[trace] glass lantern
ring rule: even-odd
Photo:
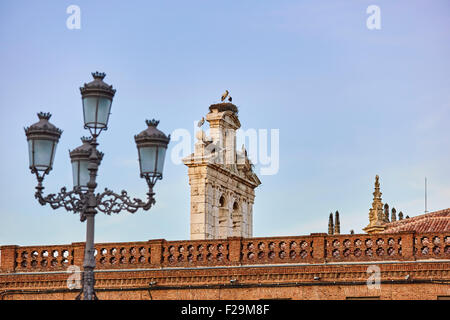
[[[79,187],[82,189],[87,189],[90,178],[90,173],[88,168],[90,157],[93,147],[91,146],[92,138],[81,137],[82,145],[69,152],[72,165],[73,183],[74,188]],[[98,166],[103,158],[103,153],[97,151]]]
[[[103,80],[106,75],[105,73],[94,72],[96,73],[92,73],[94,80],[80,88],[80,90],[82,97],[84,123],[84,127],[90,130],[93,136],[98,136],[102,130],[107,130],[108,122],[111,109],[112,101],[116,91],[111,85],[106,84]]]
[[[139,159],[140,171],[140,176],[146,178],[150,183],[154,184],[158,179],[162,179],[162,176],[164,165],[165,156],[168,144],[170,140],[170,135],[166,136],[163,132],[156,128],[160,121],[154,120],[145,120],[148,128],[135,136],[135,141],[137,146]]]
[[[27,137],[29,156],[29,167],[32,173],[35,173],[44,175],[49,173],[52,169],[54,159],[57,145],[59,141],[62,131],[48,121],[50,120],[52,114],[40,112],[38,114],[39,121],[24,130]]]

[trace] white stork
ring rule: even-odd
[[[204,124],[205,120],[203,116],[202,119],[198,122],[197,126],[200,127]]]
[[[224,91],[226,92],[222,94],[221,101],[223,101],[228,97],[229,93],[229,91],[227,90]]]

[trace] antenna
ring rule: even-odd
[[[428,213],[427,206],[427,179],[425,176],[425,213]]]

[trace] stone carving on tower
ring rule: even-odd
[[[190,236],[191,240],[204,239],[219,239],[233,236],[252,237],[253,229],[253,207],[255,195],[254,189],[262,183],[253,171],[253,166],[244,147],[240,152],[236,152],[236,131],[241,126],[238,116],[238,109],[231,101],[228,90],[222,97],[222,102],[210,105],[206,120],[209,124],[209,136],[202,130],[197,132],[194,153],[182,160],[188,168],[189,182],[191,190],[190,225]],[[205,117],[198,124],[199,128],[203,126]],[[223,101],[228,97],[228,102]]]

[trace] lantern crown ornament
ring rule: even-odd
[[[39,134],[47,135],[54,140],[58,141],[63,131],[48,121],[51,117],[51,113],[45,112],[40,112],[36,114],[38,115],[39,121],[29,126],[24,129],[27,137]]]
[[[106,73],[95,71],[97,72],[92,72],[91,74],[94,79],[94,80],[88,83],[84,83],[84,87],[80,87],[80,91],[83,97],[90,95],[105,94],[103,95],[110,97],[111,99],[114,97],[116,90],[112,88],[114,87],[111,85],[109,85],[102,80],[106,77]]]
[[[91,137],[81,137],[82,145],[76,148],[71,151],[69,151],[69,153],[71,160],[84,159],[88,160],[93,148],[91,144],[93,140]],[[104,155],[103,153],[97,150],[97,156],[99,160],[99,165]]]
[[[48,121],[50,120],[52,114],[41,112],[37,114],[39,121],[31,126],[24,128],[28,143],[29,151],[29,167],[32,173],[36,173],[38,177],[41,172],[42,176],[49,173],[52,169],[56,148],[63,131]]]
[[[135,136],[135,140],[136,144],[145,145],[143,144],[149,143],[151,143],[150,144],[159,142],[167,146],[170,140],[170,135],[166,136],[163,132],[158,129],[157,128],[158,125],[160,121],[158,120],[153,119],[151,120],[144,120],[147,125],[147,129],[144,130]]]

